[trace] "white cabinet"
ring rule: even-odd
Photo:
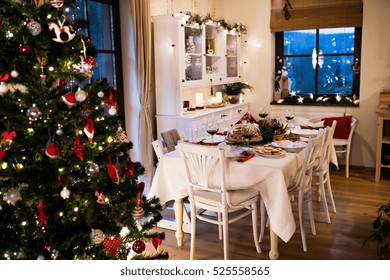
[[[240,59],[241,47],[241,37],[239,33],[230,32],[221,28],[216,23],[208,25],[187,24],[188,16],[184,14],[174,15],[153,15],[153,33],[154,47],[157,132],[159,138],[161,132],[171,129],[176,128],[190,139],[203,135],[202,121],[211,115],[220,114],[220,126],[229,126],[235,122],[240,115],[245,113],[249,109],[246,104],[227,105],[221,108],[206,108],[185,114],[183,106],[184,101],[188,101],[191,107],[196,107],[196,96],[200,94],[206,106],[212,92],[222,91],[223,84],[240,81],[241,63]]]

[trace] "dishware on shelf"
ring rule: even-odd
[[[290,121],[294,119],[295,115],[295,110],[292,108],[287,108],[285,111],[285,117],[287,120],[287,127],[290,127]]]
[[[218,121],[214,118],[209,118],[206,123],[206,129],[207,133],[211,135],[211,144],[214,144],[214,135],[218,132],[219,128],[219,126]]]

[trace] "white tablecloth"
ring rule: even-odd
[[[285,158],[273,159],[257,156],[243,163],[237,162],[237,158],[230,160],[228,166],[228,176],[232,189],[239,189],[252,187],[258,189],[264,202],[273,231],[284,241],[288,242],[296,230],[296,226],[287,189],[287,185],[291,183],[295,176],[296,172],[303,160],[304,150],[298,154],[287,153]],[[180,157],[179,152],[176,150],[164,155],[160,161],[156,170],[148,196],[150,198],[154,196],[158,197],[163,204],[169,201],[184,198],[188,196],[187,183],[184,166]],[[218,176],[214,176],[214,184],[218,183]]]

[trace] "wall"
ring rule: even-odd
[[[371,167],[375,166],[376,132],[376,116],[375,112],[379,98],[379,93],[385,89],[390,89],[390,21],[386,20],[390,7],[390,0],[364,0],[363,16],[361,71],[360,108],[345,108],[304,106],[295,106],[296,112],[334,112],[351,114],[359,120],[353,141],[351,157],[351,165]],[[270,1],[266,0],[217,0],[213,1],[207,0],[151,0],[151,14],[163,14],[180,11],[188,11],[203,15],[215,13],[215,18],[223,18],[230,23],[238,21],[246,25],[248,31],[244,38],[248,41],[243,47],[243,58],[246,63],[243,70],[244,79],[256,89],[246,97],[250,103],[250,112],[257,117],[259,107],[269,104],[272,99],[274,62],[274,35],[269,31]],[[271,111],[283,111],[286,106],[271,106]]]

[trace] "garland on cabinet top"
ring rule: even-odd
[[[198,14],[194,14],[190,12],[186,12],[185,14],[189,16],[189,19],[187,20],[188,24],[196,24],[201,25],[205,24],[210,25],[214,23],[215,23],[220,26],[221,29],[224,29],[228,31],[233,31],[243,33],[245,34],[247,30],[245,25],[242,24],[238,22],[232,25],[227,23],[224,19],[216,20],[212,18],[210,14],[208,14],[204,17],[203,17]]]

